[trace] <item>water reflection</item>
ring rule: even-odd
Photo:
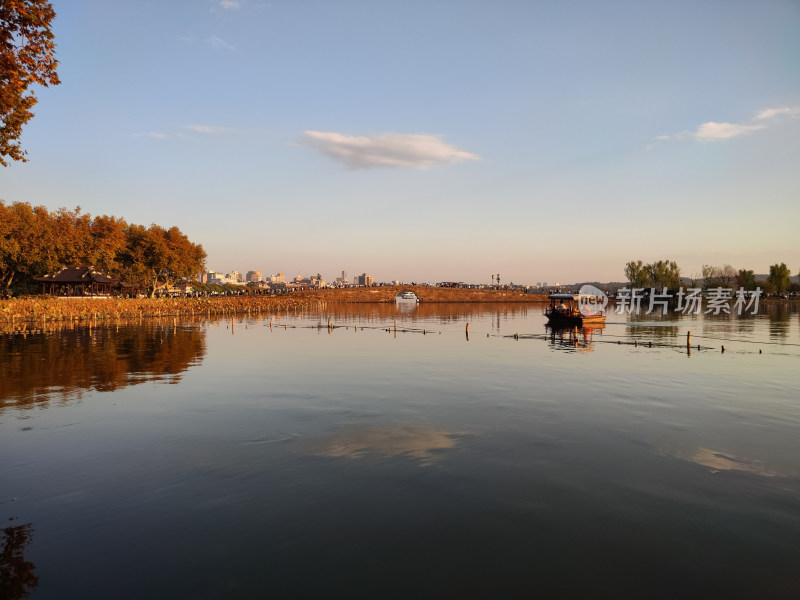
[[[417,305],[416,301],[410,300],[398,300],[396,303],[396,308],[398,313],[405,315],[411,315],[415,313],[417,309]]]
[[[12,406],[24,407],[49,401],[53,398],[72,399],[75,393],[90,390],[109,391],[150,380],[160,380],[166,383],[179,383],[183,371],[201,360],[206,351],[204,327],[178,326],[150,322],[129,326],[89,328],[65,328],[58,331],[5,334],[0,335],[0,409]]]
[[[492,315],[499,322],[501,318],[514,317],[523,317],[541,312],[540,307],[527,304],[501,303],[432,303],[396,302],[394,303],[350,303],[340,304],[330,303],[321,311],[310,311],[315,315],[319,315],[324,319],[330,318],[335,322],[358,320],[364,322],[384,322],[400,317],[410,317],[414,320],[430,320],[445,323],[462,321],[468,318]]]
[[[680,312],[669,311],[665,314],[655,311],[649,314],[632,314],[629,318],[629,323],[626,328],[627,335],[632,337],[645,336],[652,338],[675,338],[679,333],[681,324],[686,325],[686,320],[692,317],[683,316]]]
[[[605,325],[594,325],[596,326],[582,328],[574,327],[553,327],[547,326],[549,333],[549,340],[550,346],[556,349],[575,352],[589,352],[593,351],[593,343],[596,336],[602,336]]]
[[[2,547],[2,554],[0,554],[0,598],[7,600],[17,600],[27,597],[38,584],[38,578],[34,573],[34,564],[24,559],[24,551],[32,538],[32,528],[30,524],[7,527],[3,530]]]
[[[786,338],[790,328],[790,319],[794,312],[794,306],[782,303],[777,303],[769,306],[767,312],[769,320],[769,334],[772,339],[781,341]]]
[[[311,454],[330,457],[362,458],[370,454],[385,456],[407,455],[428,462],[434,457],[437,451],[453,448],[456,442],[454,438],[460,434],[428,426],[402,425],[359,427],[355,426],[344,430],[330,437],[315,442],[310,449]]]
[[[675,450],[665,453],[696,464],[710,468],[712,472],[725,471],[739,471],[767,477],[783,477],[787,476],[769,468],[762,462],[755,459],[742,457],[729,453],[702,447]]]

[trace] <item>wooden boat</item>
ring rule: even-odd
[[[549,295],[550,304],[543,312],[548,319],[548,324],[554,326],[576,326],[581,327],[604,324],[606,316],[599,299],[595,296],[587,294],[568,294],[558,293]]]

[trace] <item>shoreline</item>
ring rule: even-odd
[[[346,288],[342,290],[319,290],[292,292],[287,294],[173,298],[66,297],[48,296],[32,296],[0,300],[0,323],[74,322],[83,323],[121,319],[206,317],[230,315],[274,313],[324,308],[329,304],[387,304],[395,302],[396,288]],[[467,290],[444,288],[425,288],[429,290],[441,290],[438,294],[427,294],[431,300],[423,301],[426,305],[442,303],[455,304],[540,304],[547,300],[540,296],[502,290]],[[415,289],[409,286],[403,289]]]
[[[216,317],[229,315],[268,314],[325,308],[329,305],[384,305],[393,304],[398,293],[409,288],[420,296],[420,305],[446,304],[459,305],[504,304],[515,306],[547,304],[547,296],[543,294],[529,294],[507,290],[490,290],[409,286],[386,286],[377,288],[347,288],[335,290],[316,290],[292,292],[287,294],[170,298],[67,297],[33,296],[0,300],[0,324],[51,322],[70,322],[83,323],[124,319],[131,320],[158,318]],[[800,298],[766,298],[761,300],[762,305],[800,305]]]

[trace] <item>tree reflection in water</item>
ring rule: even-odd
[[[768,306],[767,310],[769,319],[769,335],[772,340],[784,341],[790,328],[790,319],[794,311],[795,306],[782,303],[775,303]]]
[[[27,597],[32,589],[38,585],[38,578],[34,573],[34,566],[32,562],[26,561],[23,554],[25,548],[30,542],[32,538],[32,529],[31,524],[7,527],[3,530],[2,549],[0,556],[0,598],[7,600],[15,600]]]
[[[0,334],[0,408],[33,406],[57,398],[68,400],[89,390],[110,391],[151,380],[160,380],[166,383],[178,383],[182,372],[202,359],[206,352],[205,331],[203,327],[149,322],[144,324],[92,328],[68,328],[47,332]]]

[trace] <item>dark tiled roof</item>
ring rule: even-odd
[[[47,283],[82,284],[100,283],[103,284],[116,284],[120,280],[109,277],[98,271],[92,266],[85,266],[81,267],[66,267],[57,272],[34,278],[37,281]]]

